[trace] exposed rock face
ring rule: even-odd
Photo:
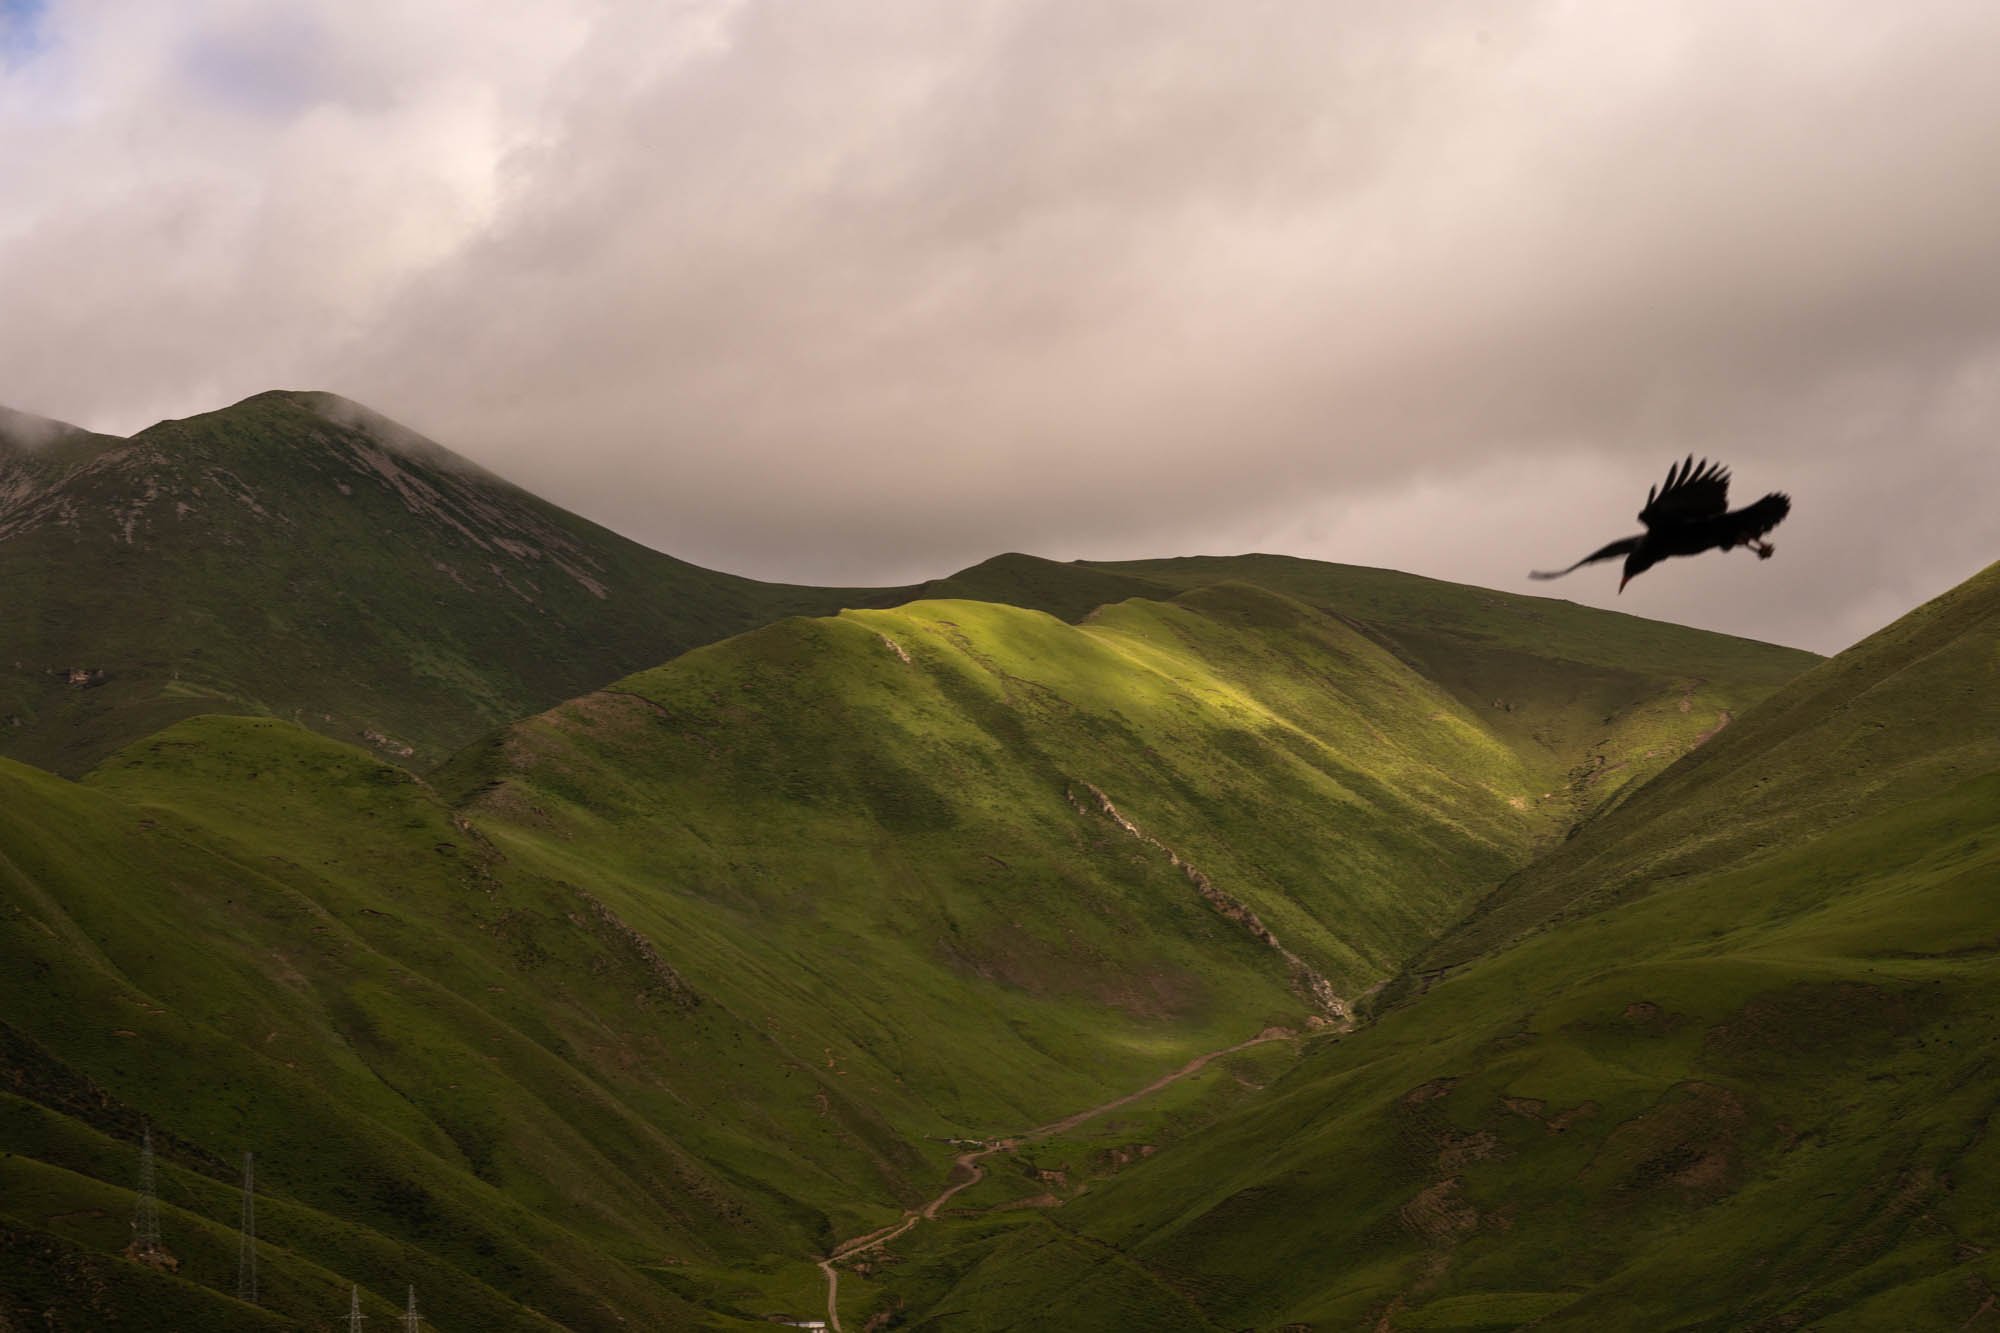
[[[660,955],[650,938],[629,925],[606,904],[586,891],[577,888],[576,892],[589,912],[588,928],[634,961],[645,980],[641,996],[648,1000],[661,1001],[685,1010],[700,1006],[701,998],[693,989]]]
[[[1102,790],[1087,782],[1082,784],[1100,813],[1133,837],[1165,853],[1171,865],[1179,869],[1204,900],[1221,915],[1241,926],[1246,932],[1282,957],[1291,973],[1294,986],[1320,1010],[1326,1021],[1344,1024],[1351,1021],[1351,1012],[1345,1001],[1335,993],[1327,979],[1281,943],[1250,907],[1217,887],[1209,877],[1160,840],[1147,833],[1122,814]],[[1071,789],[1065,793],[1072,807],[1083,813],[1089,813]]]

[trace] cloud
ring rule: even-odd
[[[77,428],[67,424],[0,406],[0,455],[9,450],[33,452],[74,434]]]
[[[801,582],[906,581],[1013,548],[1066,557],[1277,549],[1546,592],[1832,650],[1992,558],[2000,276],[1987,255],[2000,215],[2000,92],[1985,70],[2000,16],[1983,4],[1635,7],[1024,2],[509,6],[240,4],[208,0],[137,25],[57,2],[42,17],[44,51],[0,96],[0,171],[44,183],[0,207],[0,281],[34,317],[0,330],[0,398],[104,428],[280,385],[332,388],[387,412],[557,500],[686,559]],[[1527,586],[1520,576],[1627,532],[1647,485],[1687,451],[1730,462],[1743,490],[1788,489],[1799,502],[1768,565],[1675,561],[1614,599],[1609,580]]]

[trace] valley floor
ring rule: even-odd
[[[827,1281],[827,1311],[830,1328],[841,1330],[838,1288],[841,1263],[895,1240],[926,1220],[936,1220],[947,1202],[985,1179],[984,1158],[1013,1152],[1023,1145],[1071,1133],[1089,1122],[1143,1100],[1206,1069],[1213,1061],[1271,1042],[1295,1042],[1330,1039],[1350,1029],[1346,1027],[1325,1027],[1304,1034],[1283,1028],[1270,1028],[1247,1040],[1194,1057],[1184,1065],[1141,1088],[1036,1128],[999,1137],[954,1159],[953,1172],[956,1181],[918,1209],[909,1210],[900,1221],[838,1244],[827,1258],[817,1261]]]

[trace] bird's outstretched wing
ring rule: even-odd
[[[1632,536],[1609,544],[1564,569],[1556,571],[1530,571],[1529,577],[1538,580],[1546,580],[1558,578],[1582,566],[1628,554],[1644,539],[1640,536]]]
[[[1638,517],[1651,530],[1710,520],[1721,516],[1727,511],[1728,469],[1704,459],[1698,466],[1691,456],[1671,468],[1663,486],[1649,490],[1649,500]]]
[[[1718,523],[1726,535],[1726,545],[1742,545],[1762,536],[1777,526],[1789,514],[1790,502],[1788,495],[1781,493],[1771,493],[1745,508],[1728,513]]]

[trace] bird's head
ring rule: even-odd
[[[1656,557],[1642,550],[1634,550],[1627,555],[1624,565],[1619,590],[1620,594],[1630,580],[1651,567],[1656,563]]]

